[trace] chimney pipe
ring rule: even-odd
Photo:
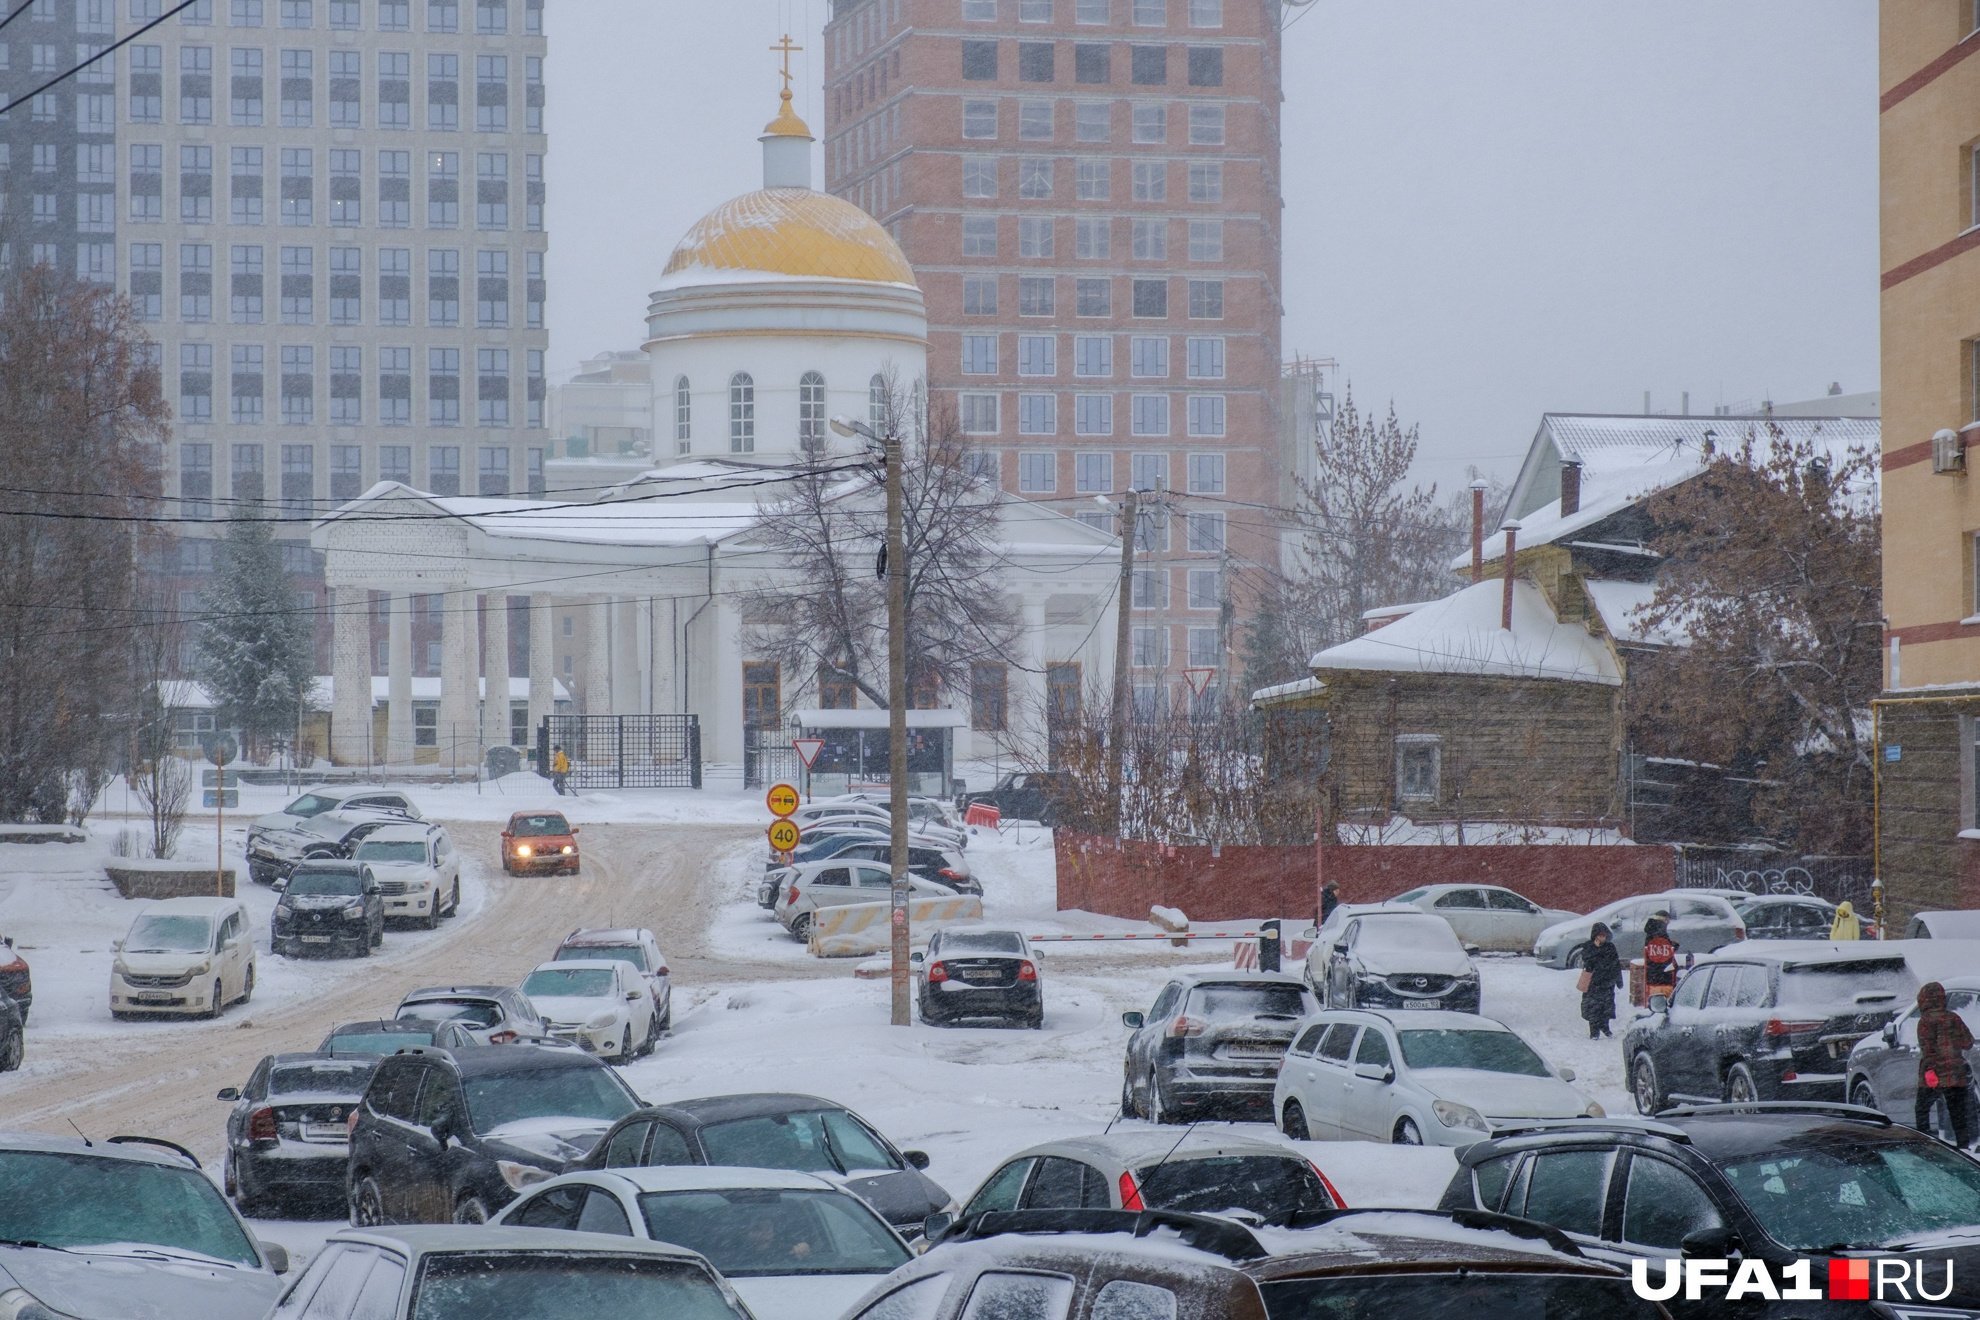
[[[1471,580],[1474,584],[1483,580],[1484,499],[1487,483],[1481,479],[1471,483],[1472,501],[1472,543]]]
[[[1505,543],[1503,584],[1502,627],[1508,632],[1512,631],[1513,609],[1514,571],[1517,533],[1521,525],[1516,521],[1509,521],[1502,526]]]
[[[1651,391],[1645,390],[1643,398],[1643,415],[1647,416],[1651,415]]]
[[[1577,460],[1567,460],[1562,463],[1560,478],[1561,491],[1560,504],[1560,512],[1563,517],[1579,512],[1581,491],[1581,463]]]
[[[1685,390],[1682,394],[1682,414],[1689,417],[1689,392]]]

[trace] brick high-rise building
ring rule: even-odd
[[[1231,597],[1244,598],[1248,566],[1277,567],[1283,462],[1280,417],[1280,7],[1276,0],[835,0],[826,46],[826,187],[884,222],[914,265],[928,307],[930,391],[994,457],[1005,488],[1113,527],[1094,495],[1162,490],[1167,510],[1142,524],[1145,571],[1134,589],[1136,698],[1146,709],[1166,687],[1178,698],[1185,667],[1232,667]]]

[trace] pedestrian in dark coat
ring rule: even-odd
[[[1605,923],[1597,922],[1592,927],[1590,942],[1583,949],[1581,964],[1581,1015],[1588,1024],[1590,1039],[1612,1035],[1610,1024],[1615,1016],[1615,990],[1622,984],[1620,959],[1612,940],[1612,933]]]
[[[1647,920],[1645,926],[1645,998],[1648,1006],[1654,1013],[1667,1010],[1676,985],[1677,975],[1676,959],[1677,949],[1668,932],[1669,913],[1659,912]]]
[[[1323,882],[1320,903],[1320,913],[1319,922],[1323,924],[1340,904],[1336,882],[1330,878]]]
[[[1932,1106],[1943,1097],[1957,1144],[1963,1148],[1974,1141],[1970,1072],[1964,1053],[1974,1045],[1974,1036],[1960,1016],[1947,1008],[1944,986],[1935,980],[1920,987],[1917,1000],[1920,1010],[1918,1025],[1919,1073],[1915,1107],[1915,1127],[1928,1132]]]

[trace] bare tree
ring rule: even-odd
[[[167,686],[184,629],[166,604],[162,585],[155,583],[143,593],[129,635],[130,668],[137,689],[138,703],[128,731],[127,779],[150,815],[151,856],[162,859],[171,857],[184,824],[194,783],[193,767],[177,755]]]

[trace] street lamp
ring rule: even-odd
[[[833,431],[846,438],[858,437],[881,446],[884,452],[887,523],[886,572],[888,583],[889,691],[889,776],[891,864],[891,1023],[897,1026],[910,1026],[909,920],[907,751],[906,732],[905,554],[903,529],[902,448],[897,435],[880,436],[869,426],[843,416],[834,416],[828,421]]]

